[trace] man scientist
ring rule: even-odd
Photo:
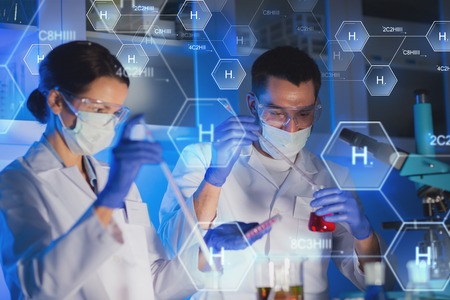
[[[339,190],[321,160],[304,148],[314,123],[320,115],[321,107],[318,95],[321,84],[321,75],[317,65],[305,52],[291,46],[284,46],[267,51],[257,58],[252,67],[252,91],[247,94],[246,101],[252,116],[238,116],[230,118],[215,128],[213,142],[189,145],[183,151],[173,173],[191,209],[199,222],[210,222],[213,228],[215,223],[233,220],[244,220],[248,222],[260,222],[276,214],[282,215],[282,221],[272,228],[271,232],[253,245],[253,249],[260,255],[271,257],[283,255],[304,257],[304,299],[329,299],[327,272],[329,262],[331,257],[338,269],[360,289],[364,289],[364,264],[381,256],[380,243],[355,195],[351,192]],[[176,202],[172,191],[169,186],[161,205],[159,234],[167,250],[175,255],[188,235],[186,221]],[[327,221],[336,223],[334,232],[313,232],[308,229],[309,216],[313,210]],[[250,272],[239,291],[223,295],[241,299],[251,299],[255,297],[255,286]],[[302,172],[295,172],[265,140],[266,139],[300,168]],[[226,167],[216,167],[226,160],[230,160]],[[310,182],[323,189],[314,189]],[[265,139],[258,137],[258,130]]]

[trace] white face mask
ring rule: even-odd
[[[309,136],[311,131],[312,125],[304,129],[291,133],[281,129],[276,128],[261,122],[262,128],[262,135],[277,148],[286,156],[292,160],[300,151],[304,147]],[[259,142],[263,150],[270,155],[275,159],[283,159],[270,145],[266,145],[262,139],[259,139]]]
[[[75,128],[71,129],[66,127],[62,121],[61,117],[58,113],[58,115],[62,125],[62,133],[66,143],[69,148],[74,154],[81,155],[92,155],[108,147],[114,139],[116,121],[111,119],[111,114],[96,113],[88,112],[78,112]],[[110,122],[106,121],[111,120]]]

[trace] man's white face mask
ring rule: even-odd
[[[283,153],[284,155],[293,160],[295,157],[302,149],[305,145],[307,140],[310,135],[311,130],[312,126],[306,128],[292,133],[281,129],[279,129],[261,122],[262,130],[262,135],[271,143]],[[263,139],[259,139],[259,142],[263,150],[270,155],[275,159],[283,159],[271,146],[266,144]]]
[[[65,126],[59,114],[58,115],[62,125],[62,133],[65,141],[72,153],[79,155],[92,155],[108,147],[114,139],[117,120],[110,114],[87,112],[78,112],[75,128],[71,129]]]

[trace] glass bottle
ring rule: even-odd
[[[269,294],[268,300],[303,300],[303,260],[299,258],[285,258],[282,262],[278,262],[274,268],[274,285]]]
[[[369,262],[364,265],[365,281],[366,285],[365,296],[364,300],[386,300],[388,299],[385,292],[384,288],[385,278],[385,266],[383,262]]]

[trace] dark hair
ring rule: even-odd
[[[295,47],[289,46],[282,46],[267,51],[257,58],[253,64],[251,72],[252,72],[252,90],[259,95],[266,87],[267,81],[269,76],[273,76],[277,78],[286,80],[296,85],[307,81],[312,80],[314,85],[315,93],[316,98],[317,98],[321,83],[321,74],[317,65],[313,59],[305,52]]]
[[[39,122],[44,123],[48,122],[49,110],[46,99],[49,91],[57,87],[67,90],[75,94],[79,93],[83,93],[94,80],[103,76],[115,78],[129,86],[130,81],[122,65],[116,57],[110,53],[108,49],[96,43],[87,41],[73,41],[59,46],[52,50],[39,65],[39,77],[40,75],[39,87],[32,92],[29,97],[27,103],[27,107]]]

